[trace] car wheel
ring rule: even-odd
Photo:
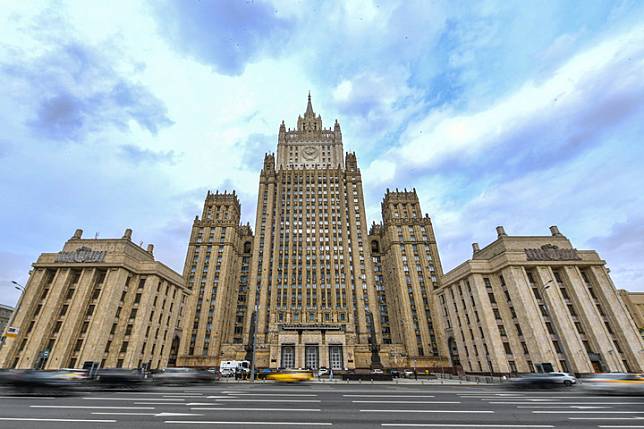
[[[568,380],[564,380],[564,383],[563,384],[567,387],[573,386],[572,385],[572,381]]]

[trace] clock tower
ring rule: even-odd
[[[344,156],[340,126],[336,120],[333,128],[323,128],[321,116],[314,113],[312,106],[311,97],[309,93],[306,111],[303,116],[299,116],[297,120],[297,128],[292,130],[285,127],[284,122],[280,125],[277,153],[277,170],[292,169],[344,169]]]

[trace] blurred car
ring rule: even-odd
[[[384,374],[384,372],[383,370],[378,368],[375,368],[370,370],[370,374]]]
[[[56,370],[33,370],[13,370],[3,371],[0,377],[0,383],[22,393],[39,394],[68,394],[77,388],[83,385],[87,380],[87,372],[83,370],[70,369]]]
[[[312,371],[308,370],[296,369],[286,369],[268,374],[266,377],[267,380],[271,380],[279,382],[286,382],[291,383],[296,382],[309,381],[314,379]]]
[[[183,384],[202,383],[206,383],[215,381],[215,376],[206,370],[203,370],[191,368],[164,368],[154,371],[152,374],[152,378],[155,383],[162,384]]]
[[[320,367],[322,368],[319,368],[317,373],[318,377],[322,377],[330,374],[328,368],[324,367]]]
[[[582,385],[585,391],[602,394],[627,395],[633,395],[644,396],[644,374],[614,373],[607,373],[605,374],[597,374],[588,379],[584,379]]]
[[[511,385],[521,388],[562,387],[570,387],[578,383],[575,377],[563,372],[552,372],[550,373],[541,373],[527,374],[511,380]]]
[[[144,374],[139,370],[135,369],[115,368],[103,368],[98,370],[94,381],[97,386],[103,388],[132,388],[141,387],[146,382]]]
[[[267,376],[273,372],[273,370],[269,368],[264,368],[255,372],[257,373],[255,375],[258,380],[267,379]]]
[[[406,369],[402,372],[402,376],[405,378],[414,378],[415,374],[413,370],[409,369]]]
[[[393,379],[394,378],[399,378],[401,375],[399,370],[395,368],[393,368],[389,371]]]

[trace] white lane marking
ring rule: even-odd
[[[632,417],[570,417],[567,419],[572,420],[640,420],[644,419],[644,417],[641,417],[636,416]]]
[[[316,397],[319,395],[315,394],[288,394],[268,393],[236,393],[230,395],[235,396],[274,396],[295,397]],[[209,398],[211,397],[210,395]]]
[[[0,399],[43,399],[50,400],[54,399],[54,397],[50,397],[28,396],[0,396]]]
[[[644,403],[640,402],[562,402],[558,401],[538,402],[520,402],[500,401],[498,402],[487,402],[490,404],[502,404],[525,405],[543,406],[556,405],[640,405],[644,404]]]
[[[397,427],[437,427],[474,428],[553,428],[556,426],[550,425],[509,425],[501,424],[497,425],[477,424],[441,424],[409,423],[384,423],[380,426]]]
[[[149,402],[145,401],[147,402],[134,402],[135,405],[185,405],[185,403],[183,402]]]
[[[162,401],[175,402],[179,400],[180,399],[176,399],[152,398],[124,398],[104,397],[84,397],[81,399],[88,400],[102,400],[125,401]]]
[[[198,398],[203,397],[203,395],[163,395],[164,398]]]
[[[379,398],[377,397],[394,398],[433,398],[436,396],[434,395],[358,395],[350,394],[348,395],[341,395],[344,397],[357,397],[362,398],[362,397],[366,398],[370,397]]]
[[[155,407],[133,407],[103,406],[84,406],[62,405],[30,405],[30,408],[48,408],[81,409],[128,409],[132,410],[134,409],[138,410],[149,409],[155,409]]]
[[[5,421],[32,421],[55,422],[82,422],[105,423],[114,423],[118,420],[103,420],[81,419],[66,419],[44,418],[16,418],[0,417],[0,420]]]
[[[644,428],[644,426],[640,425],[636,426],[628,425],[600,425],[597,427],[602,428],[622,428],[626,429]]]
[[[498,424],[494,425],[482,424],[444,424],[406,423],[384,423],[380,426],[397,427],[444,427],[467,428],[553,428],[556,426],[550,425],[514,425]]]
[[[460,404],[460,401],[396,401],[374,400],[352,400],[351,403],[379,403],[402,404]]]
[[[143,416],[167,417],[172,416],[203,416],[203,414],[185,413],[172,413],[168,412],[156,413],[139,413],[117,412],[93,412],[90,414],[97,415],[120,415]]]
[[[230,407],[222,408],[202,408],[192,407],[191,410],[204,410],[227,411],[282,411],[305,412],[318,412],[322,409],[315,409],[311,408],[307,409],[295,408],[243,408],[239,407],[229,408]]]
[[[233,398],[237,395],[211,395],[204,398],[208,399],[223,398]],[[273,396],[275,395],[270,395]],[[202,397],[203,399],[203,396]]]
[[[567,405],[569,406],[564,405],[560,406],[554,405],[529,405],[525,406],[517,406],[518,409],[532,409],[543,408],[554,409],[558,408],[581,409],[599,409],[612,408],[614,407],[602,406],[577,406]]]
[[[203,424],[226,425],[269,425],[286,426],[290,425],[297,426],[332,426],[332,423],[324,422],[256,422],[224,421],[165,421],[165,423],[172,424]]]
[[[118,394],[131,395],[180,395],[182,396],[186,395],[190,395],[192,394],[187,394],[183,392],[118,392]],[[203,396],[200,393],[199,396]],[[192,395],[196,394],[197,393],[193,393]]]
[[[191,406],[206,406],[217,405],[221,405],[223,404],[213,403],[204,403],[197,402],[193,403],[187,403],[184,405]]]
[[[317,403],[321,402],[320,400],[300,399],[266,399],[244,398],[239,398],[235,399],[231,398],[223,398],[221,399],[216,399],[216,401],[221,402],[276,402],[299,403]]]
[[[541,401],[550,401],[554,399],[590,399],[594,398],[603,399],[608,399],[604,397],[582,396],[559,396],[537,397],[527,397],[523,396],[519,397],[510,397],[504,396],[502,397],[471,397],[473,398],[477,398],[485,400],[501,400],[506,399],[510,400]],[[611,396],[611,399],[632,399],[632,397],[626,396]],[[466,397],[461,395],[457,396]]]
[[[532,413],[537,414],[570,414],[575,413],[600,414],[644,414],[644,411],[637,412],[639,411],[575,411],[571,410],[569,411],[532,411]]]
[[[324,393],[374,393],[375,389],[342,389],[340,385],[333,389],[327,388],[329,389],[308,389],[304,386],[299,388],[265,389],[258,385],[251,389],[224,390],[219,393],[224,394],[233,394],[257,391],[266,392],[288,392],[311,393],[321,392]],[[405,394],[409,393],[432,394],[437,393],[460,394],[474,394],[474,392],[468,391],[437,390],[415,389],[392,389],[386,391],[392,394],[400,393]],[[488,397],[501,392],[480,392]],[[198,393],[205,390],[212,391],[210,387],[209,389],[191,391]]]
[[[496,413],[492,410],[402,410],[398,409],[394,410],[366,409],[361,409],[360,412],[387,413],[466,413],[470,414],[489,413]]]

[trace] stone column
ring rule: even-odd
[[[592,266],[591,271],[598,287],[598,296],[603,300],[607,307],[605,310],[607,315],[613,323],[615,333],[622,340],[621,343],[624,355],[630,367],[630,370],[640,372],[644,370],[644,342],[638,332],[631,319],[625,306],[619,297],[611,279],[604,267],[596,266]],[[616,349],[615,351],[616,358],[617,356]]]
[[[549,285],[548,288],[541,287],[541,293],[548,309],[550,317],[556,328],[557,333],[568,358],[572,360],[571,365],[574,372],[581,373],[588,373],[593,372],[590,362],[586,355],[584,346],[581,338],[576,328],[550,267],[538,267],[537,271],[538,279],[535,279],[542,285]],[[558,359],[556,359],[554,364],[558,364]]]
[[[597,352],[601,354],[603,362],[607,365],[610,371],[625,371],[621,361],[618,357],[617,351],[610,335],[583,280],[575,267],[568,266],[564,268],[566,275],[566,280],[570,283],[566,289],[573,301],[577,304],[578,313],[578,318],[584,321],[585,328],[584,331],[587,338],[591,336],[598,348]]]

